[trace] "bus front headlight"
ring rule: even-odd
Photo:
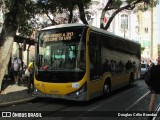
[[[87,83],[84,83],[81,88],[67,95],[74,96],[79,96],[83,93],[87,91]]]

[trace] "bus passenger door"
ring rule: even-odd
[[[90,65],[89,63],[90,75],[89,88],[89,92],[91,96],[91,97],[95,97],[100,94],[100,92],[102,89],[102,71],[101,56],[100,40],[98,39],[98,35],[96,34],[90,33],[90,39],[89,50],[89,54],[90,60],[89,58]]]

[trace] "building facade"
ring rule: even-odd
[[[116,15],[107,31],[111,32],[114,34],[127,38],[131,40],[136,41],[140,43],[143,48],[144,46],[144,50],[142,53],[142,58],[147,59],[151,59],[156,60],[156,59],[158,55],[158,7],[154,7],[154,8],[145,12],[139,11],[138,12],[134,11],[130,11],[124,10]],[[92,0],[92,4],[89,10],[92,14],[90,22],[91,25],[98,27],[100,27],[100,20],[101,12],[104,7],[105,3],[106,5],[107,0]],[[106,20],[105,21],[107,24],[107,21],[111,15],[112,13],[112,11],[108,12],[107,12],[105,16]]]
[[[138,30],[139,34],[138,38],[140,43],[141,43],[141,46],[145,48],[143,52],[142,53],[142,58],[146,58],[156,60],[156,59],[158,55],[158,9],[156,6],[155,9],[154,7],[152,11],[152,9],[148,11],[144,12],[139,11],[137,14],[138,22]]]

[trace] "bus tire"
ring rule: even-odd
[[[129,86],[132,87],[134,82],[134,78],[133,74],[130,75]]]
[[[111,86],[109,81],[105,81],[105,82],[103,86],[103,97],[106,97],[110,95],[111,90]]]

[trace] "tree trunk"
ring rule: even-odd
[[[72,22],[73,14],[73,4],[69,10],[70,14],[69,13],[68,23],[71,23]]]
[[[104,19],[106,11],[107,10],[103,10],[101,14],[100,23],[100,28],[103,29],[104,29]]]
[[[13,44],[15,35],[16,35],[16,31],[17,31],[20,14],[22,14],[24,9],[25,1],[26,0],[10,0],[10,5],[8,9],[9,12],[5,14],[5,18],[2,31],[0,38],[0,89],[1,91],[2,81],[5,74],[5,71],[9,62],[12,51]]]
[[[10,58],[12,51],[13,44],[15,35],[16,32],[14,31],[12,32],[6,32],[6,34],[3,34],[2,37],[5,37],[3,44],[2,46],[1,44],[0,51],[0,57],[1,55],[0,60],[0,64],[1,62],[0,67],[0,91],[1,89],[2,81],[5,74],[5,72],[7,68]]]
[[[80,14],[80,18],[84,24],[88,24],[88,23],[85,17],[84,7],[83,2],[82,0],[77,0],[77,4],[79,9]]]
[[[100,28],[107,30],[109,27],[112,21],[117,14],[123,10],[126,10],[124,9],[129,10],[133,10],[135,8],[136,4],[141,3],[139,2],[143,2],[143,0],[136,0],[131,2],[131,3],[121,7],[117,8],[116,9],[113,5],[112,7],[112,3],[113,1],[112,0],[108,0],[108,1],[105,7],[102,11],[100,21]],[[112,8],[114,10],[115,8],[115,10],[109,19],[105,27],[104,24],[104,20],[105,14],[107,10],[111,10]]]
[[[104,29],[104,22],[105,14],[109,6],[110,6],[112,2],[113,1],[109,0],[106,5],[104,9],[102,11],[100,21],[100,28],[103,29]]]

